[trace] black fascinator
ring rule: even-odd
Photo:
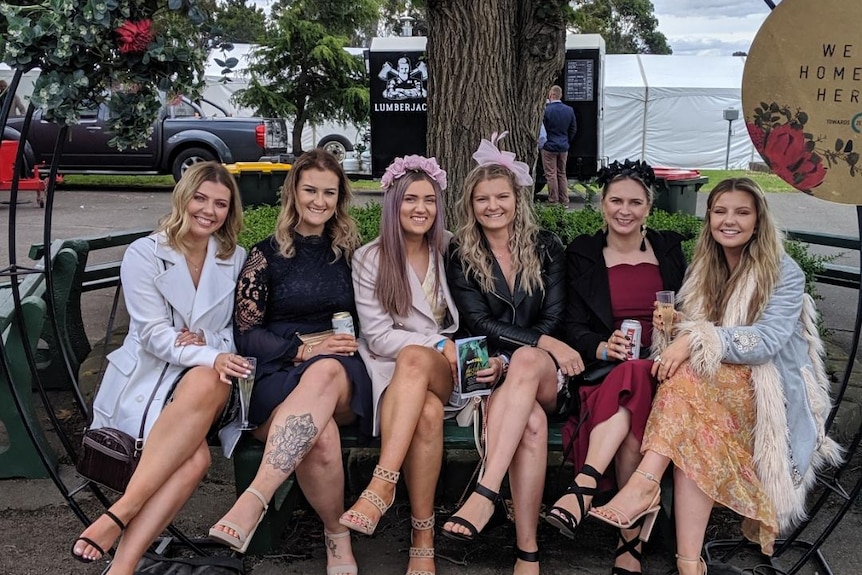
[[[655,182],[655,174],[652,167],[645,162],[638,160],[632,161],[627,159],[623,162],[615,161],[609,165],[599,170],[596,178],[599,185],[603,187],[612,182],[619,177],[632,177],[642,181],[647,187],[652,187]]]

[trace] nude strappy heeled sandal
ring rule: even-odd
[[[326,575],[336,575],[340,574],[351,575],[357,575],[358,571],[358,567],[355,561],[352,563],[339,564],[326,567]],[[325,544],[328,550],[332,549],[335,545],[334,541],[350,537],[350,530],[337,533],[331,533],[325,530],[324,531],[324,536]],[[332,546],[330,546],[330,542],[332,542]]]
[[[233,550],[241,553],[245,553],[256,531],[263,519],[268,509],[268,503],[264,495],[259,491],[252,487],[247,487],[246,492],[250,493],[256,497],[263,506],[256,523],[246,535],[241,527],[230,521],[223,519],[219,520],[209,531],[209,538],[213,540],[228,546]],[[217,529],[218,526],[226,527],[234,531],[237,535],[232,535],[223,530]]]
[[[621,529],[634,529],[643,517],[643,523],[639,537],[641,541],[647,542],[648,540],[661,508],[660,503],[661,493],[659,488],[646,509],[631,518],[627,514],[611,505],[606,505],[599,508],[590,510],[589,514],[593,517]],[[660,486],[659,480],[651,473],[636,469],[635,472],[641,475],[650,481]],[[601,514],[602,511],[613,515],[613,517],[606,516]]]
[[[393,491],[392,498],[387,504],[378,494],[366,488],[360,495],[360,499],[366,499],[380,511],[381,515],[376,521],[372,521],[368,516],[351,508],[351,509],[341,516],[339,523],[347,528],[370,536],[375,532],[380,519],[388,510],[394,502],[395,498],[395,492]],[[373,472],[373,476],[389,483],[397,484],[401,472],[391,471],[376,465]]]
[[[435,548],[420,548],[412,546],[413,540],[413,535],[411,531],[411,546],[409,549],[409,558],[429,558],[433,560],[435,556]],[[411,525],[412,529],[419,530],[434,530],[435,524],[435,515],[433,515],[427,519],[421,520],[411,516]],[[424,570],[408,570],[406,575],[435,575],[433,572]]]
[[[677,554],[675,556],[677,561],[692,562],[699,562],[702,567],[701,575],[707,575],[707,571],[708,571],[706,563],[702,557],[692,558],[684,557]]]

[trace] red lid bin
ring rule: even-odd
[[[697,193],[702,186],[708,182],[708,178],[701,176],[699,171],[695,170],[663,167],[654,167],[656,178],[656,198],[654,204],[656,208],[671,213],[680,212],[696,216],[697,202]]]

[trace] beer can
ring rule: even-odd
[[[348,312],[338,312],[332,315],[332,328],[334,334],[348,334],[355,337],[355,333],[352,315]]]
[[[626,319],[621,323],[621,330],[625,336],[629,337],[629,345],[627,353],[627,359],[640,359],[640,354],[642,325],[638,320]]]

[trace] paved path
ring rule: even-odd
[[[0,550],[0,573],[14,575],[43,573],[98,574],[105,564],[87,566],[69,560],[68,548],[81,526],[48,480],[13,480],[0,482]],[[145,192],[62,192],[57,193],[53,226],[55,238],[94,235],[113,230],[152,227],[169,208],[169,194]],[[540,544],[544,554],[543,573],[608,573],[614,541],[613,531],[595,523],[589,523],[573,543],[559,537],[557,533],[543,525],[540,530]],[[276,556],[247,560],[247,567],[253,575],[324,573],[324,558],[319,523],[307,513],[298,518],[298,528],[287,535]],[[773,194],[768,198],[782,225],[794,229],[850,235],[857,234],[855,209],[799,194]],[[466,573],[480,575],[511,572],[513,536],[511,527],[496,531],[474,548],[464,549],[438,537],[438,574]],[[406,550],[409,545],[408,511],[403,502],[386,517],[381,533],[373,539],[354,537],[355,550],[363,573],[403,574],[406,566]],[[203,536],[207,528],[231,505],[234,496],[229,463],[216,456],[212,474],[180,515],[179,526],[195,536]],[[835,574],[858,573],[862,552],[858,544],[860,513],[849,514],[823,548]],[[840,363],[847,350],[840,340],[852,326],[855,307],[855,291],[821,286],[825,300],[820,304],[828,327],[836,331],[838,344],[830,347],[830,355]],[[34,206],[21,206],[18,212],[17,255],[22,264],[30,244],[42,240],[42,211]],[[96,340],[105,329],[102,320],[110,295],[89,294],[85,309],[87,331]],[[664,547],[659,537],[648,551],[644,573],[665,573],[672,565],[672,552]],[[723,513],[711,528],[710,536],[735,533],[736,523]],[[7,227],[8,208],[0,207],[0,222]],[[0,259],[6,264],[8,251],[5,241],[0,246]],[[706,195],[699,195],[699,214],[703,214]],[[73,478],[73,471],[66,466],[62,473]],[[360,195],[357,201],[366,202],[371,196]],[[99,507],[91,501],[88,505],[93,512]],[[814,569],[805,568],[801,573],[815,573]],[[852,412],[844,420],[854,421]]]

